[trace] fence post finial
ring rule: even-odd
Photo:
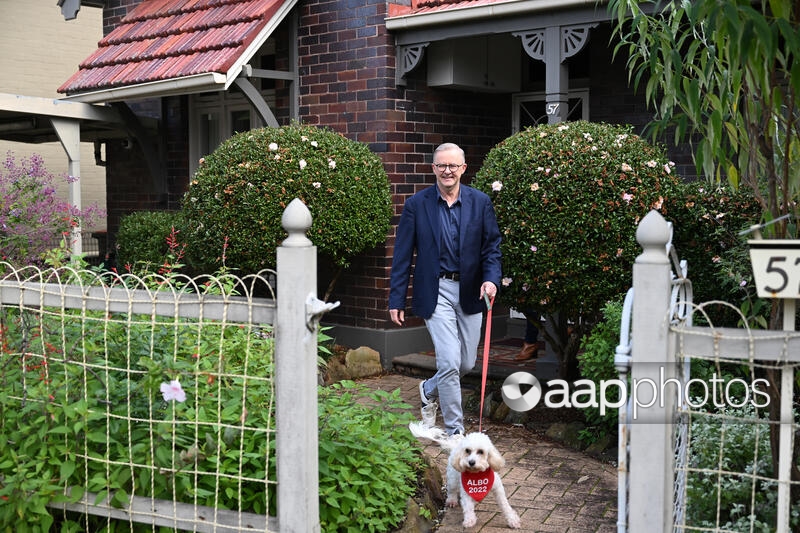
[[[307,238],[306,233],[312,224],[312,219],[310,211],[304,203],[299,199],[295,198],[289,204],[284,211],[281,221],[282,227],[287,231],[288,236],[282,243],[282,247],[302,247],[311,246],[312,242]]]
[[[643,251],[636,259],[636,263],[645,263],[660,264],[669,263],[669,259],[667,253],[667,247],[671,238],[671,232],[669,224],[658,211],[651,210],[641,221],[636,231],[636,239],[642,247]]]

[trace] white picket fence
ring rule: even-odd
[[[5,354],[10,362],[16,355],[22,364],[22,383],[15,397],[21,409],[34,399],[34,387],[58,382],[63,386],[51,395],[53,403],[66,396],[91,405],[86,419],[101,419],[106,435],[95,436],[110,451],[100,455],[85,441],[69,441],[69,431],[63,431],[65,443],[86,471],[128,469],[136,479],[164,477],[187,479],[188,488],[173,490],[173,499],[157,499],[142,494],[142,487],[129,488],[125,498],[115,501],[113,491],[91,492],[89,487],[63,487],[64,493],[83,496],[50,505],[83,516],[194,531],[222,532],[247,531],[315,532],[320,530],[318,494],[317,334],[320,315],[339,304],[326,304],[316,298],[316,248],[305,235],[312,222],[309,210],[296,199],[286,208],[281,222],[288,235],[277,251],[277,272],[243,278],[213,279],[210,287],[195,280],[106,276],[84,284],[92,275],[69,270],[5,269],[0,281],[0,316],[24,317],[25,326],[39,324],[18,354]],[[277,516],[201,504],[196,481],[212,479],[218,490],[237,491],[263,492],[262,507],[277,499]],[[143,369],[141,354],[131,348],[137,341],[130,332],[143,332],[151,345],[145,360],[156,360],[157,353],[166,352],[163,379],[166,385],[171,371],[185,388],[186,400],[162,401],[158,393],[142,394],[140,385],[161,368]],[[233,328],[245,332],[241,374],[226,373],[225,338]],[[115,442],[127,438],[131,447],[149,446],[150,460],[142,461],[131,453],[112,457]],[[216,393],[220,399],[235,385],[242,396],[233,421],[229,407],[203,398]],[[268,376],[261,364],[269,359],[259,342],[274,337],[274,372]],[[108,428],[146,428],[149,437],[135,442]],[[234,475],[220,469],[224,447],[241,461]],[[250,404],[249,390],[272,390],[258,407]],[[121,400],[108,391],[112,379],[129,387]],[[268,417],[252,410],[274,408],[275,428],[263,424]],[[244,449],[246,434],[258,443],[261,456],[253,459],[254,450]],[[157,465],[158,444],[166,439],[169,450]],[[99,349],[86,346],[86,338],[103,339],[107,344]],[[196,442],[188,443],[176,436],[188,427]],[[88,393],[90,386],[107,392],[99,402]],[[225,295],[224,286],[236,284],[238,295]],[[130,406],[135,398],[147,405],[143,412]],[[83,335],[67,337],[67,328],[79,328]],[[181,350],[184,344],[196,346],[188,358]],[[61,327],[47,342],[35,339]],[[275,465],[277,481],[268,479],[271,464]],[[112,338],[112,330],[128,336],[122,340]],[[83,383],[70,382],[75,375],[84,375]],[[209,341],[209,330],[220,339]],[[203,461],[217,450],[219,457]],[[249,466],[243,467],[241,462],[248,455]]]
[[[620,378],[629,382],[629,402],[620,409],[618,532],[671,533],[675,531],[773,531],[788,533],[792,530],[791,474],[795,434],[799,428],[792,409],[794,378],[800,359],[800,333],[793,331],[796,312],[793,299],[785,304],[784,331],[775,331],[693,326],[692,315],[703,311],[703,306],[694,305],[685,263],[680,263],[671,242],[672,227],[654,210],[641,221],[636,234],[643,251],[637,258],[633,270],[633,287],[625,301],[620,344],[615,355]],[[719,366],[728,364],[748,368],[753,382],[763,378],[764,370],[775,372],[780,376],[780,423],[776,423],[780,450],[776,477],[756,472],[757,460],[742,471],[732,472],[727,465],[728,443],[724,442],[724,428],[715,452],[719,458],[716,465],[699,467],[693,462],[692,435],[693,424],[709,416],[706,409],[694,404],[686,391],[692,379],[689,371],[691,360],[708,360]],[[686,509],[701,502],[687,498],[687,483],[699,476],[716,481],[716,489],[703,496],[717,509],[710,523],[694,524]],[[759,516],[750,508],[766,488],[777,485],[773,524],[759,525]],[[723,483],[732,479],[746,483],[749,488],[747,501],[725,502]],[[722,428],[727,423],[770,424],[762,418],[724,416],[718,420]],[[735,528],[724,521],[734,507],[744,509],[744,517]],[[766,394],[754,393],[750,400],[758,399],[761,408],[766,401]],[[751,390],[763,392],[767,386],[765,380]]]

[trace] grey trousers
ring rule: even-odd
[[[424,394],[430,398],[438,396],[446,433],[451,434],[458,430],[464,433],[461,387],[460,379],[475,366],[482,322],[483,313],[465,314],[459,303],[459,282],[440,278],[437,305],[431,317],[426,320],[426,325],[434,344],[437,373],[424,383]]]

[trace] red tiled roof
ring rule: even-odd
[[[116,28],[98,43],[98,49],[80,64],[78,71],[59,88],[58,92],[71,94],[178,78],[199,74],[214,73],[226,74],[286,0],[145,0],[129,13]]]
[[[389,3],[389,15],[392,16],[427,14],[447,11],[447,10],[481,6],[510,1],[508,0],[413,0],[410,6]]]

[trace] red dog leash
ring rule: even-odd
[[[479,432],[482,432],[482,419],[484,407],[485,389],[488,371],[488,366],[491,332],[492,312],[493,296],[490,301],[488,296],[484,293],[484,297],[487,307],[487,313],[485,331],[483,356],[482,367],[482,372],[481,393],[479,411]]]

